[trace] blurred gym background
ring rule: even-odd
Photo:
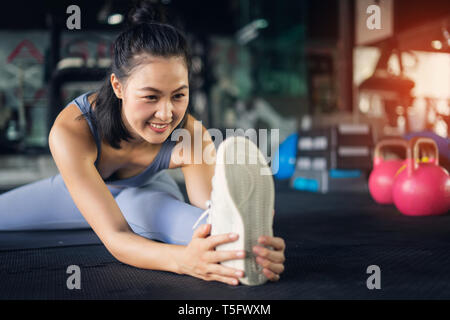
[[[292,178],[294,170],[344,169],[332,173],[350,178],[360,169],[366,174],[371,170],[373,146],[383,137],[425,134],[439,141],[441,162],[445,164],[449,157],[450,117],[450,2],[446,0],[279,0],[218,0],[212,1],[154,0],[155,5],[166,14],[168,22],[182,29],[188,36],[193,53],[193,79],[191,83],[190,112],[208,128],[280,129],[280,143],[294,141],[294,149],[280,150],[280,180]],[[69,101],[87,91],[97,89],[110,64],[112,41],[124,27],[126,15],[135,2],[123,0],[57,1],[9,1],[1,6],[0,17],[0,190],[4,191],[58,173],[50,154],[47,142],[48,133],[56,116]],[[329,160],[311,162],[299,152],[298,137],[316,137],[319,129],[328,139],[333,132],[359,133],[360,140],[351,139],[348,148],[337,156],[357,156],[357,165],[344,158],[331,165]],[[81,10],[81,30],[68,30],[66,8],[75,3]],[[375,4],[380,9],[381,30],[370,30],[366,23],[372,14],[366,9]],[[293,187],[312,189],[304,184]],[[313,139],[302,144],[306,149]]]

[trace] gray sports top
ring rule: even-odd
[[[153,161],[144,171],[137,175],[126,179],[117,179],[114,172],[111,176],[104,180],[106,184],[110,184],[115,186],[132,187],[136,187],[142,185],[158,172],[168,168],[170,161],[172,151],[177,142],[173,141],[169,138],[162,144],[161,148]],[[92,112],[91,105],[88,100],[88,96],[94,92],[90,91],[76,98],[67,105],[75,103],[83,114],[90,113]],[[97,158],[94,164],[96,167],[100,156],[101,148],[101,142],[97,130],[96,125],[92,123],[91,119],[85,115],[84,116],[87,121],[96,142],[98,150]]]

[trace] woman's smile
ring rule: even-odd
[[[164,124],[162,123],[160,124],[152,122],[148,122],[147,124],[149,128],[150,128],[154,131],[158,133],[160,133],[164,132],[169,128],[169,124]]]

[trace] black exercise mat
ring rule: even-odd
[[[377,206],[367,194],[344,194],[322,195],[277,188],[274,234],[284,238],[287,244],[285,270],[280,281],[255,287],[241,286],[235,287],[216,282],[208,282],[191,277],[167,272],[138,269],[119,262],[101,245],[91,245],[23,250],[12,250],[0,252],[0,299],[203,299],[207,300],[224,299],[230,300],[303,299],[450,299],[450,216],[415,218],[400,215],[393,206]],[[66,272],[68,265],[78,265],[81,270],[81,290],[68,290],[65,282],[69,276]],[[369,275],[366,271],[369,265],[378,265],[381,270],[381,290],[369,290],[365,284]]]
[[[90,229],[79,229],[75,230],[63,230],[41,231],[0,231],[0,251],[23,249],[31,249],[55,247],[61,247],[96,244],[101,244],[100,240],[94,232]]]

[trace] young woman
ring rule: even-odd
[[[267,280],[277,281],[284,268],[284,240],[266,234],[252,253],[233,250],[214,250],[218,246],[231,243],[238,239],[227,234],[210,235],[211,225],[205,222],[193,232],[192,227],[202,214],[211,195],[215,164],[195,163],[184,152],[172,152],[178,142],[170,140],[175,128],[185,128],[193,138],[195,117],[188,114],[190,60],[186,39],[179,31],[170,25],[152,22],[148,6],[144,4],[131,15],[132,25],[118,36],[114,44],[114,54],[110,74],[97,92],[87,92],[67,105],[57,117],[49,135],[49,147],[60,174],[9,191],[0,196],[0,230],[65,229],[91,227],[112,255],[121,262],[141,268],[163,270],[236,285],[244,277],[243,270],[227,266],[221,262],[240,259],[249,254],[258,255],[256,262],[260,265]],[[190,204],[186,203],[176,183],[163,169],[182,168]],[[201,125],[201,130],[208,137],[201,147],[206,148],[213,143],[205,128]]]

